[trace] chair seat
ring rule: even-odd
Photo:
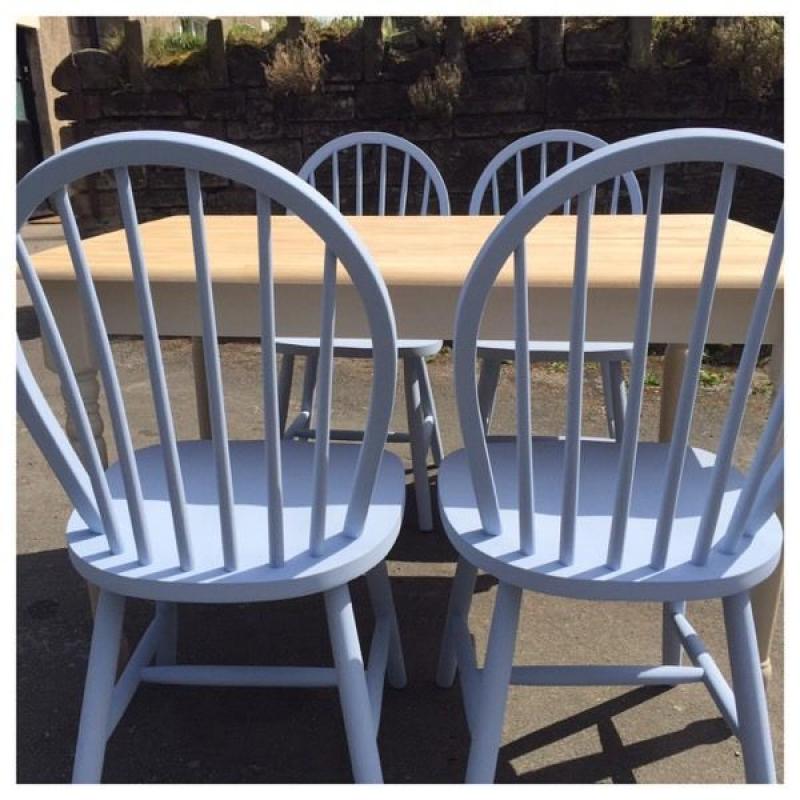
[[[714,453],[694,448],[687,455],[668,559],[663,570],[653,570],[649,565],[667,460],[668,444],[640,443],[622,568],[613,571],[605,566],[614,501],[619,447],[615,442],[584,441],[581,449],[579,506],[576,531],[574,564],[565,567],[559,560],[561,490],[565,441],[534,438],[535,553],[526,556],[519,551],[516,444],[512,441],[488,441],[488,448],[497,490],[502,532],[498,537],[483,532],[464,449],[445,457],[438,473],[438,492],[442,520],[450,541],[462,557],[503,581],[549,594],[586,599],[671,601],[721,597],[746,590],[764,580],[779,562],[783,529],[774,513],[754,534],[756,540],[732,556],[713,550],[705,566],[691,564],[692,546],[710,485]],[[733,469],[724,494],[715,541],[723,535],[745,479]]]
[[[398,357],[425,357],[434,355],[442,349],[443,340],[415,339],[397,339]],[[372,341],[367,338],[342,338],[336,337],[334,341],[334,356],[348,358],[372,358]],[[278,337],[276,341],[276,348],[279,353],[301,356],[312,355],[319,350],[320,344],[319,338],[307,337]]]
[[[136,452],[152,546],[152,563],[144,566],[137,563],[119,463],[106,470],[113,504],[119,516],[123,546],[121,553],[111,554],[104,535],[91,532],[76,512],[70,518],[67,529],[69,554],[77,571],[91,583],[126,596],[182,602],[239,602],[284,599],[324,591],[344,584],[371,569],[386,556],[399,533],[404,508],[405,488],[403,465],[396,455],[384,452],[362,534],[354,540],[341,533],[360,446],[346,443],[331,443],[325,544],[323,554],[316,558],[308,552],[311,508],[313,443],[281,441],[284,506],[285,565],[277,569],[268,565],[267,508],[264,445],[258,441],[232,441],[230,447],[234,504],[234,523],[240,555],[238,570],[224,571],[213,446],[210,441],[178,442],[186,499],[188,525],[196,556],[192,571],[180,571],[161,448],[155,445]]]
[[[591,362],[616,361],[631,361],[633,357],[633,344],[629,342],[588,342],[584,343],[585,360]],[[570,347],[569,341],[555,341],[531,340],[528,344],[531,361],[568,361]],[[510,360],[514,358],[515,352],[515,340],[481,340],[477,341],[477,354],[480,359],[496,359]]]

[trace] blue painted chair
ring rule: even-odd
[[[299,176],[314,186],[325,180],[324,192],[329,195],[337,209],[346,206],[360,216],[366,212],[382,216],[393,212],[394,206],[398,215],[409,213],[427,214],[434,197],[437,212],[442,215],[450,214],[449,198],[443,178],[434,163],[421,149],[405,139],[388,133],[367,131],[348,134],[334,139],[313,153],[300,170]],[[419,529],[427,532],[433,528],[431,498],[426,465],[429,450],[436,465],[442,460],[442,446],[434,399],[425,359],[439,352],[443,344],[442,340],[409,340],[399,339],[397,356],[403,366],[408,432],[389,432],[389,441],[410,443]],[[311,438],[315,437],[314,406],[319,339],[278,337],[277,348],[282,357],[280,380],[281,416],[285,424],[288,414],[295,357],[304,357],[305,365],[300,412],[285,430],[285,438]],[[334,339],[334,357],[371,359],[372,349],[368,339]],[[390,157],[402,155],[398,197],[389,198]],[[372,177],[368,158],[378,156],[377,197],[365,196],[365,185]],[[330,432],[333,439],[346,440],[359,439],[362,431],[335,429]],[[355,195],[354,200],[346,195],[340,175],[346,169],[350,171]],[[389,209],[391,199],[397,202]]]
[[[778,563],[784,534],[775,512],[782,492],[783,460],[782,448],[783,391],[780,387],[747,475],[731,464],[782,261],[783,212],[776,224],[716,454],[688,445],[704,345],[737,170],[741,166],[783,178],[783,145],[763,137],[726,130],[683,129],[633,138],[595,151],[545,179],[503,218],[478,254],[462,291],[455,329],[454,364],[456,395],[465,447],[443,459],[439,473],[439,503],[444,527],[459,556],[436,679],[447,687],[459,673],[472,740],[467,771],[468,782],[493,781],[509,685],[669,685],[702,681],[741,743],[748,782],[775,781],[769,724],[749,596],[750,590],[769,576]],[[572,296],[565,440],[532,438],[530,402],[527,293],[518,298],[515,343],[517,410],[516,439],[487,441],[476,390],[475,357],[482,311],[498,271],[513,253],[517,285],[527,284],[524,237],[570,197],[578,197],[576,250]],[[581,419],[588,250],[596,185],[634,170],[648,170],[648,196],[629,396],[622,442],[581,440]],[[663,444],[638,441],[652,304],[665,166],[689,162],[715,162],[723,166],[697,302],[671,441]],[[511,666],[523,589],[583,600],[661,602],[664,610],[663,664],[653,666]],[[686,616],[686,600],[722,598],[733,680],[730,688]],[[497,577],[499,585],[483,669],[478,670],[467,622],[477,568]],[[683,650],[694,666],[680,665]]]
[[[80,575],[100,589],[88,666],[73,775],[74,782],[98,782],[101,777],[106,743],[141,682],[252,686],[331,686],[339,689],[354,777],[362,783],[382,780],[376,740],[385,674],[399,688],[405,681],[402,651],[384,559],[399,533],[404,505],[404,472],[400,459],[384,450],[394,397],[396,374],[396,332],[387,290],[372,260],[342,216],[324,198],[292,173],[246,150],[203,137],[164,132],[141,132],[106,136],[81,143],[45,161],[23,179],[18,188],[17,232],[40,202],[49,197],[60,215],[73,263],[82,309],[96,350],[120,460],[104,471],[61,336],[22,238],[17,236],[18,262],[55,362],[84,457],[81,463],[40,390],[18,343],[17,386],[19,412],[75,506],[66,529],[70,560]],[[158,328],[128,169],[144,165],[171,166],[185,171],[211,414],[212,440],[177,441],[158,337]],[[264,439],[248,441],[228,440],[211,278],[207,252],[200,172],[223,176],[256,192],[259,251]],[[273,204],[287,208],[304,220],[325,244],[317,441],[283,441],[279,429],[270,221]],[[127,240],[160,440],[158,445],[135,450],[100,305],[67,192],[69,184],[102,170],[113,174]],[[287,599],[317,593],[323,594],[335,667],[211,666],[176,664],[177,605],[181,603],[244,603]],[[336,263],[345,267],[363,302],[368,319],[374,363],[372,398],[361,444],[329,443]],[[119,678],[115,678],[126,597],[155,600],[155,615]],[[348,586],[350,580],[365,574],[376,617],[368,668],[364,668]]]
[[[571,164],[577,151],[593,151],[608,144],[603,139],[580,131],[565,129],[545,130],[521,137],[504,148],[491,160],[479,177],[471,196],[469,213],[477,216],[488,203],[489,211],[495,215],[501,214],[503,189],[509,186],[517,203],[533,184],[525,180],[523,160],[527,152],[539,150],[537,177],[540,182],[548,176],[548,145],[553,158],[555,148],[562,148],[564,164]],[[625,411],[626,392],[622,368],[623,362],[629,362],[632,356],[631,342],[586,342],[584,351],[586,361],[598,364],[601,373],[608,429],[611,438],[621,442]],[[514,341],[479,340],[477,354],[480,363],[479,380],[479,397],[485,429],[489,429],[502,362],[514,360]],[[621,188],[623,185],[630,213],[642,214],[642,200],[637,178],[632,172],[613,179],[607,204],[608,213],[616,214],[620,206]],[[569,354],[569,343],[564,341],[530,341],[529,346],[530,362],[565,362]],[[572,211],[572,198],[567,198],[560,209],[565,215]]]

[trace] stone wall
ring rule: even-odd
[[[109,132],[151,129],[186,131],[215,137],[246,147],[295,171],[316,148],[342,133],[367,129],[386,130],[406,137],[421,146],[440,167],[449,189],[454,213],[465,213],[472,187],[485,164],[502,147],[523,134],[546,128],[579,128],[612,141],[642,133],[684,126],[722,126],[783,138],[782,84],[764,102],[747,98],[732,75],[719,72],[701,53],[671,68],[653,62],[649,46],[649,18],[616,18],[598,27],[572,28],[560,18],[528,18],[505,38],[465,37],[460,25],[449,22],[437,34],[404,36],[390,47],[381,40],[380,25],[367,18],[363,27],[340,39],[322,39],[322,50],[328,61],[321,90],[306,96],[276,96],[266,83],[263,64],[270,59],[272,47],[225,44],[219,20],[210,21],[207,48],[181,66],[145,67],[135,22],[129,22],[125,46],[118,55],[90,49],[74,53],[54,70],[53,85],[65,94],[56,100],[56,116],[71,123],[62,130],[63,146]],[[450,118],[425,117],[412,108],[407,89],[422,75],[430,73],[443,58],[462,65],[463,81],[460,97]],[[186,208],[180,181],[153,170],[136,175],[137,198],[144,218],[179,212]],[[668,210],[706,210],[713,195],[714,171],[687,168],[680,186],[668,187],[665,203]],[[94,179],[83,186],[77,204],[84,220],[113,218],[117,208],[111,183]],[[240,213],[254,210],[252,194],[220,182],[207,185],[207,206],[211,213]],[[739,215],[757,223],[772,216],[778,197],[757,183],[740,204]]]

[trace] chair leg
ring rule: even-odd
[[[155,663],[160,666],[176,665],[178,616],[177,615],[177,603],[159,602],[156,605],[156,614],[163,617],[163,632],[156,651]]]
[[[305,356],[303,382],[300,407],[299,413],[284,431],[283,438],[290,439],[294,437],[298,431],[306,431],[312,427],[312,420],[317,372],[318,357],[316,352]]]
[[[662,607],[662,665],[681,665],[683,652],[682,642],[674,624],[673,613],[677,611],[685,616],[687,603],[683,602],[677,603],[664,603]]]
[[[117,671],[117,663],[121,638],[125,603],[125,598],[102,590],[99,596],[93,630],[81,712],[72,779],[72,783],[99,783],[101,779],[107,738],[112,695]]]
[[[407,682],[403,651],[386,563],[383,561],[366,574],[367,586],[376,619],[381,618],[388,618],[391,630],[387,668],[388,681],[393,688],[403,688]]]
[[[481,675],[476,722],[469,755],[466,777],[466,783],[490,783],[494,780],[505,712],[507,696],[511,675],[522,592],[521,588],[500,582],[497,595],[483,671]]]
[[[608,433],[610,438],[616,439],[615,427],[614,405],[611,374],[609,362],[604,360],[599,362],[602,381],[603,394]]]
[[[456,675],[457,667],[457,652],[454,633],[454,623],[457,618],[467,619],[472,599],[478,569],[464,559],[459,557],[454,579],[452,585],[449,599],[436,676],[436,682],[440,687],[448,688],[452,685]]]
[[[493,413],[495,397],[502,363],[500,359],[485,358],[481,361],[478,385],[478,396],[480,412],[484,427],[484,432],[488,433]]]
[[[192,359],[195,387],[195,395],[198,423],[199,439],[211,440],[211,429],[208,394],[208,381],[205,366],[203,343],[203,337],[192,337]]]
[[[614,429],[614,436],[617,442],[622,442],[627,401],[627,392],[622,367],[621,361],[611,361],[608,365],[610,382],[611,404]]]
[[[285,434],[292,386],[294,366],[294,354],[286,353],[282,356],[278,382],[278,400],[279,422],[279,431],[281,438]]]
[[[318,355],[316,353],[306,356],[305,370],[303,386],[302,409],[308,421],[306,428],[316,426],[316,389],[318,366]]]
[[[419,530],[430,531],[433,527],[430,486],[428,481],[426,460],[429,446],[425,433],[424,411],[422,406],[419,373],[412,358],[403,358],[404,385],[413,472]]]
[[[432,387],[426,362],[424,358],[419,358],[420,383],[424,416],[432,421],[430,440],[430,449],[434,465],[438,467],[443,459],[443,448],[441,435]]]
[[[776,783],[776,777],[767,705],[749,594],[745,592],[723,599],[724,618],[731,666],[733,690],[736,702],[740,741],[742,747],[746,779],[748,783]]]
[[[382,783],[382,774],[364,667],[349,590],[345,584],[324,593],[324,599],[331,643],[336,670],[340,697],[354,778],[357,783]]]

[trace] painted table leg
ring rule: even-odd
[[[207,379],[204,357],[202,337],[192,337],[192,356],[199,435],[201,439],[211,439],[211,427],[209,413]]]
[[[74,285],[48,292],[48,297],[70,360],[102,464],[108,467],[108,451],[104,436],[105,426],[100,412],[99,399],[100,389],[97,360],[81,315],[77,310],[80,306]],[[74,420],[66,413],[65,430],[70,441],[79,457],[83,455]],[[122,635],[118,664],[120,671],[127,661],[130,651],[127,639]],[[94,618],[100,589],[87,582],[91,610]],[[43,354],[45,366],[53,372],[57,371],[51,352],[42,339]]]
[[[783,556],[780,562],[769,578],[751,591],[751,600],[762,672],[766,683],[770,679],[772,671],[770,653],[776,624],[779,600],[783,582]],[[770,379],[776,387],[782,384],[784,364],[783,353],[783,342],[779,341],[773,344],[769,368]],[[783,505],[778,508],[778,515],[783,524]]]
[[[765,683],[771,678],[772,670],[770,653],[776,624],[778,605],[783,583],[783,556],[770,577],[751,591],[751,599],[761,668]]]
[[[101,461],[104,466],[108,466],[108,459],[107,448],[104,436],[105,429],[99,406],[99,398],[100,386],[98,378],[98,369],[90,352],[86,351],[82,352],[69,351],[81,398],[85,408]],[[70,442],[83,460],[85,454],[79,440],[75,423],[70,414],[66,412],[65,430]],[[43,343],[44,362],[48,369],[57,373],[56,367],[48,347]]]
[[[663,365],[660,412],[659,435],[659,442],[668,442],[671,438],[673,426],[688,349],[686,344],[667,344]]]
[[[666,350],[663,363],[660,412],[659,434],[658,438],[660,442],[669,442],[671,437],[688,349],[686,344],[668,344]],[[662,659],[664,664],[680,664],[682,650],[680,640],[674,629],[670,604],[664,604],[662,618]]]
[[[752,603],[762,671],[765,680],[769,680],[771,673],[770,651],[773,638],[779,600],[783,579],[783,560],[767,581],[752,590]],[[686,346],[681,344],[668,344],[665,355],[663,368],[659,436],[659,441],[669,441],[671,434],[687,351]],[[783,372],[783,342],[778,342],[773,345],[772,357],[770,363],[770,376],[774,384],[778,385],[782,382]],[[783,518],[782,508],[778,515]]]

